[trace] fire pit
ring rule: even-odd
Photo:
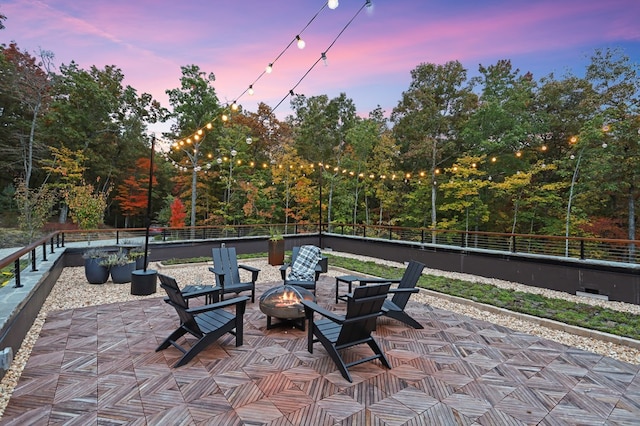
[[[304,331],[304,307],[300,300],[316,301],[315,297],[313,293],[301,287],[290,285],[282,285],[270,289],[264,292],[259,300],[259,306],[261,311],[267,315],[267,330],[277,326],[289,324]],[[279,319],[278,323],[272,324],[272,317]]]

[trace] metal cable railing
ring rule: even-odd
[[[638,264],[640,256],[638,252],[640,240],[600,239],[596,238],[547,236],[469,231],[441,230],[426,228],[418,228],[355,224],[322,224],[321,228],[318,223],[298,223],[296,224],[269,224],[184,227],[175,228],[167,227],[150,229],[151,243],[158,242],[239,238],[267,238],[274,234],[287,236],[316,233],[320,227],[323,233],[421,244],[427,246],[466,250],[486,250],[499,253],[521,254],[629,264]],[[142,242],[147,228],[120,228],[118,229],[80,230],[67,230],[54,232],[28,246],[18,249],[12,254],[0,260],[0,270],[12,269],[15,279],[15,287],[20,287],[20,270],[28,264],[32,271],[37,269],[37,262],[45,260],[48,252],[53,253],[56,248],[63,247],[70,242],[93,242],[97,245],[99,241],[117,244]]]

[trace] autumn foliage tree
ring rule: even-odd
[[[129,219],[133,217],[143,215],[146,211],[148,203],[149,170],[150,166],[150,158],[141,157],[136,162],[135,168],[129,171],[129,175],[117,189],[117,194],[115,199],[119,204],[120,210],[125,217],[125,226],[129,227]],[[156,166],[154,164],[154,171],[152,179],[152,186],[158,185],[155,175]]]
[[[171,216],[169,222],[170,227],[180,227],[184,226],[185,222],[186,215],[186,211],[184,203],[176,196],[170,206],[171,212]]]

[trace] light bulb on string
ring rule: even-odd
[[[270,62],[266,68],[265,67],[265,72],[269,74],[271,73],[273,68],[273,64],[271,63]]]
[[[328,0],[327,5],[330,9],[334,10],[335,9],[339,6],[339,1],[337,0]]]
[[[306,44],[304,40],[298,35],[296,35],[297,45],[298,48],[302,50],[303,49],[305,48]]]
[[[253,95],[254,94],[254,90],[252,85],[250,85],[248,90],[248,94],[251,95]]]
[[[322,53],[321,54],[321,58],[323,62],[324,66],[328,66],[328,64],[327,57],[325,52],[324,52]]]
[[[234,100],[231,106],[231,108],[233,111],[237,111],[238,107],[237,103]]]

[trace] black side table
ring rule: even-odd
[[[359,276],[353,275],[346,275],[344,276],[340,276],[336,277],[336,283],[335,300],[336,304],[340,298],[339,295],[339,284],[340,282],[347,283],[348,285],[348,293],[352,293],[352,287],[354,282],[358,282],[364,278]]]

